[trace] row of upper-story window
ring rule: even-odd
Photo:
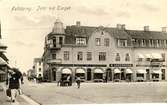
[[[99,61],[106,61],[107,60],[107,56],[106,52],[99,52],[97,58],[98,56]],[[84,58],[84,52],[78,51],[80,52],[77,52],[76,58],[78,61],[82,61]],[[68,51],[64,51],[64,54],[63,59],[66,61],[70,60],[70,52]],[[93,59],[92,55],[93,57],[92,52],[86,52],[86,59],[87,61],[91,61]],[[121,58],[120,53],[116,53],[115,56],[115,61],[121,61]],[[124,60],[126,61],[130,61],[130,55],[131,54],[127,53],[126,52]],[[56,53],[52,54],[52,59],[56,59],[56,54],[54,54]]]
[[[76,38],[76,45],[86,45],[87,43],[86,42],[86,38]],[[102,39],[100,38],[95,38],[95,45],[98,46],[102,46]],[[109,38],[104,38],[104,46],[109,46],[110,45],[110,41]]]
[[[134,45],[131,45],[131,40],[123,39],[117,39],[117,43],[118,47],[126,47],[130,46],[141,47],[167,47],[167,40],[152,39],[132,39],[132,44]]]

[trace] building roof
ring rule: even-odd
[[[74,39],[76,38],[74,37],[88,37],[88,39],[90,35],[96,30],[100,29],[100,28],[105,31],[110,33],[110,34],[116,38],[123,39],[130,39],[134,38],[141,39],[167,39],[167,33],[163,32],[153,31],[132,30],[120,29],[117,28],[103,27],[104,28],[98,27],[83,26],[79,26],[79,27],[75,25],[71,25],[73,26],[67,26],[65,31],[67,39],[69,39],[65,41],[68,43]]]
[[[126,30],[126,31],[132,38],[143,39],[167,39],[167,33],[163,32],[153,31],[146,31],[132,30]]]

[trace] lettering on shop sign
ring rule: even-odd
[[[111,64],[108,66],[113,67],[133,67],[133,64]]]

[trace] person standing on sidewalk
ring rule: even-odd
[[[77,77],[76,78],[76,82],[79,89],[80,87],[81,80],[79,76]]]
[[[19,73],[20,72],[15,69],[9,71],[10,76],[7,80],[7,83],[5,84],[10,85],[8,87],[11,91],[11,101],[14,102],[15,102],[15,99],[17,95],[18,90],[20,89],[20,81],[22,77],[21,72]]]

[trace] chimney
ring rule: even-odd
[[[162,27],[162,32],[166,33],[166,29],[167,27]]]
[[[122,29],[122,25],[121,24],[117,24],[117,29]]]
[[[80,21],[77,21],[76,24],[77,27],[80,27],[81,24]]]
[[[125,24],[122,24],[122,29],[125,30]]]
[[[149,26],[144,26],[144,31],[149,31]]]

